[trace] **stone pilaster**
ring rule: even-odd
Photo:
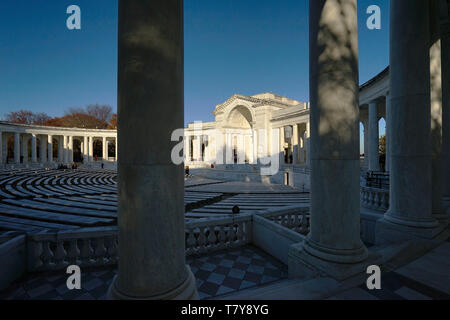
[[[118,275],[112,283],[108,296],[117,299],[187,299],[198,298],[195,279],[185,261],[184,200],[184,167],[174,165],[171,160],[171,152],[176,143],[171,141],[171,136],[174,130],[183,128],[184,122],[183,1],[175,0],[119,0],[118,61],[118,137],[121,148],[120,158],[118,164],[119,186],[119,264]]]

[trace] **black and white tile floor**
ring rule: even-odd
[[[188,257],[187,262],[190,266],[197,280],[197,287],[201,299],[206,299],[248,288],[254,287],[287,278],[287,266],[252,245],[239,248],[195,257]],[[19,283],[12,285],[6,292],[0,293],[0,299],[37,300],[89,300],[104,299],[108,288],[116,272],[116,268],[110,268],[82,269],[82,290],[68,290],[66,285],[67,275],[64,270],[57,272],[42,273],[28,276]]]

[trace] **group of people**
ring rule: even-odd
[[[58,166],[58,170],[63,170],[70,169],[74,170],[78,169],[78,165],[75,163],[74,163],[71,165],[59,164]]]

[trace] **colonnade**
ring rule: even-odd
[[[106,161],[117,161],[117,151],[116,135],[103,135],[84,135],[84,132],[75,133],[71,135],[58,132],[53,128],[49,128],[33,126],[39,130],[34,131],[24,126],[8,123],[0,123],[0,164],[51,164],[55,163],[66,164],[70,164],[74,162],[74,145],[75,141],[79,142],[80,156],[84,164],[95,161],[94,152],[94,142],[99,140],[102,144],[102,153],[98,155],[98,159]],[[114,153],[111,160],[108,153],[110,143],[114,145]],[[8,151],[11,151],[11,139],[13,140],[12,147],[12,158]],[[44,132],[53,130],[52,134]]]

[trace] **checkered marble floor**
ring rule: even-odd
[[[282,263],[254,246],[246,246],[240,248],[199,256],[194,256],[187,258],[187,262],[190,266],[197,280],[197,287],[201,299],[206,299],[248,288],[254,287],[287,278],[287,267]],[[37,300],[89,300],[104,299],[108,288],[116,272],[116,268],[110,268],[82,269],[82,290],[68,290],[66,286],[67,275],[64,271],[43,273],[35,275],[29,275],[20,282],[13,285],[5,292],[0,293],[0,299]]]

